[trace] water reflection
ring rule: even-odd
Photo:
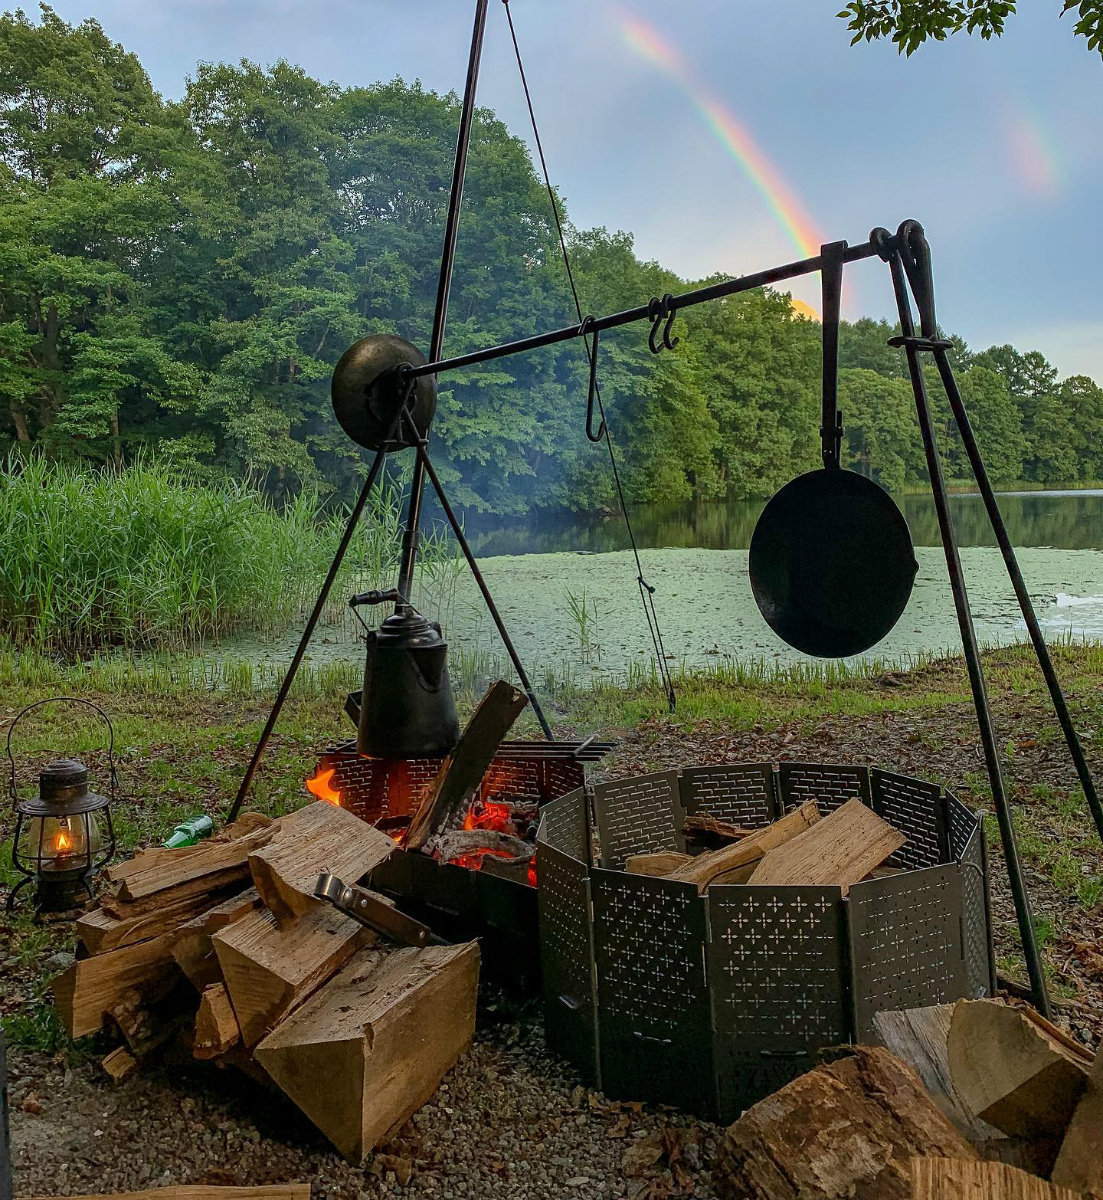
[[[1014,492],[1001,494],[999,501],[1013,544],[1018,547],[1052,547],[1062,549],[1103,549],[1103,490]],[[475,552],[481,556],[569,551],[599,553],[626,549],[630,545],[620,513],[603,516],[541,516],[534,521],[500,522],[468,513],[467,528]],[[631,514],[640,547],[746,549],[765,501],[719,502],[633,506]],[[959,540],[964,547],[995,545],[980,495],[961,494],[951,497],[951,507]],[[917,546],[940,545],[934,504],[929,494],[898,497]]]

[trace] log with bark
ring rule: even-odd
[[[883,1048],[857,1047],[852,1055],[806,1073],[746,1111],[722,1136],[714,1163],[713,1184],[721,1200],[822,1200],[857,1196],[869,1200],[911,1200],[911,1159],[930,1155],[969,1159],[977,1157],[967,1141],[932,1101],[914,1070]]]

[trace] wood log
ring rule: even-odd
[[[170,902],[195,894],[195,890],[212,890],[223,885],[218,877],[230,875],[228,882],[248,875],[248,855],[268,842],[274,834],[276,824],[269,821],[240,836],[223,839],[214,838],[190,847],[168,850],[161,848],[142,851],[129,861],[111,868],[110,878],[119,884],[116,899],[130,903],[175,889]]]
[[[411,820],[404,844],[407,850],[422,849],[430,838],[446,831],[460,821],[470,806],[480,784],[502,741],[527,703],[527,697],[509,683],[499,680],[491,686],[468,723],[455,747],[445,760]]]
[[[76,922],[77,933],[91,955],[139,942],[175,930],[204,911],[230,897],[222,893],[202,893],[160,904],[150,911],[141,911],[134,915],[127,915],[125,904],[112,905],[115,913],[121,911],[125,914],[119,917],[101,907],[79,917]]]
[[[683,822],[682,832],[687,844],[704,849],[717,849],[748,836],[753,830],[734,825],[703,814],[687,816]]]
[[[224,1054],[241,1041],[241,1031],[226,986],[220,983],[208,987],[203,991],[195,1023],[195,1036],[193,1046],[193,1057],[203,1060],[216,1058]]]
[[[906,837],[859,800],[851,799],[804,832],[768,852],[747,881],[754,886],[813,885],[820,886],[839,886],[844,892],[906,843]]]
[[[132,1055],[126,1047],[120,1046],[114,1049],[101,1060],[101,1066],[114,1083],[121,1082],[135,1073],[139,1066],[138,1060]]]
[[[476,855],[484,853],[494,853],[513,860],[529,862],[535,850],[534,846],[515,836],[497,831],[485,829],[453,831],[434,838],[427,846],[441,862],[449,862],[466,855]]]
[[[70,1037],[74,1039],[97,1031],[103,1026],[106,1013],[132,988],[144,995],[163,993],[178,972],[170,950],[170,935],[163,936],[76,961],[51,984],[55,1005]]]
[[[639,854],[627,857],[623,869],[629,873],[653,876],[666,876],[694,860],[691,855],[668,851]]]
[[[272,913],[265,908],[255,909],[211,937],[246,1047],[253,1045],[300,1001],[343,965],[360,947],[378,940],[374,934],[353,919],[327,905],[310,910],[294,922],[281,927]]]
[[[182,902],[193,897],[208,905],[215,903],[218,896],[239,891],[250,883],[247,863],[241,863],[175,885],[165,891],[150,894],[134,901],[125,901],[120,894],[104,893],[100,899],[100,907],[111,916],[119,920],[126,920],[158,912],[167,904]]]
[[[974,1114],[966,1100],[958,1092],[953,1083],[948,1058],[947,1042],[954,1004],[947,1003],[920,1008],[877,1012],[873,1019],[874,1030],[880,1043],[896,1056],[914,1068],[934,1101],[965,1137],[973,1142],[999,1138],[1000,1132]]]
[[[183,1021],[190,1021],[190,1017],[185,1014],[175,1013],[170,1017],[151,1009],[152,1000],[132,987],[118,999],[105,1013],[105,1021],[115,1026],[125,1041],[129,1051],[136,1059],[141,1060],[167,1042],[175,1033]]]
[[[670,879],[695,883],[702,894],[717,876],[759,862],[767,852],[810,829],[820,818],[816,802],[809,802],[769,825],[753,832],[736,843],[695,857],[669,874]]]
[[[281,922],[290,921],[324,902],[314,896],[314,888],[320,872],[327,871],[350,883],[355,883],[398,849],[392,838],[340,807],[322,800],[317,800],[280,819],[274,836],[268,844],[249,855],[248,863],[254,884],[262,900]]]
[[[533,881],[535,868],[531,856],[527,859],[512,859],[508,860],[494,855],[489,854],[483,857],[480,869],[486,874],[511,881],[526,886],[534,886]]]
[[[62,1198],[62,1200],[310,1200],[310,1182],[298,1184],[273,1184],[251,1187],[216,1186],[208,1185],[172,1185],[134,1192],[106,1194],[94,1194]],[[38,1197],[31,1200],[58,1200],[57,1197]]]
[[[304,1113],[350,1161],[360,1163],[374,1146],[386,1140],[433,1094],[445,1074],[469,1045],[474,1031],[479,964],[478,944],[474,942],[459,945],[399,949],[382,958],[380,950],[364,949],[345,968],[262,1041],[255,1050],[255,1058]]]
[[[1068,1124],[1051,1176],[1055,1183],[1080,1191],[1103,1195],[1103,1052],[1098,1052],[1084,1091]]]
[[[911,1159],[919,1154],[975,1158],[972,1148],[928,1096],[914,1070],[882,1048],[856,1047],[853,1055],[813,1069],[747,1110],[723,1135],[714,1161],[713,1185],[721,1200],[824,1200],[828,1198],[859,1197],[869,1200],[911,1200]]]
[[[1086,1087],[1092,1055],[1029,1009],[1011,1007],[991,1000],[959,1001],[954,1007],[947,1041],[948,1057],[953,1085],[976,1115],[1009,1135],[1031,1138],[1062,1135]]]
[[[1080,1193],[1054,1185],[1016,1168],[992,1161],[967,1161],[945,1157],[919,1157],[912,1160],[912,1200],[1082,1200]]]
[[[260,905],[260,898],[255,888],[249,888],[207,910],[179,928],[172,939],[172,955],[179,968],[199,993],[210,985],[223,980],[212,940],[213,933],[229,925]]]

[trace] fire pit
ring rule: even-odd
[[[545,806],[538,835],[539,917],[548,1045],[573,1063],[588,1083],[614,1098],[667,1103],[726,1121],[810,1067],[818,1049],[869,1036],[874,1013],[989,994],[994,985],[983,831],[979,817],[950,793],[926,781],[864,767],[793,763],[764,763],[692,768],[637,776],[574,791]],[[813,799],[825,816],[855,797],[908,838],[888,863],[898,871],[850,887],[713,885],[701,896],[695,884],[624,871],[629,855],[686,850],[682,824],[687,816],[706,815],[747,828],[760,828]],[[595,832],[602,857],[592,856]]]

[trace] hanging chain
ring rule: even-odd
[[[598,435],[604,439],[620,508],[624,519],[637,571],[637,580],[644,614],[655,652],[659,674],[670,711],[676,711],[676,694],[668,665],[657,612],[654,601],[655,588],[645,578],[638,548],[631,522],[605,412],[596,380],[596,331],[592,347],[589,329],[584,329],[582,335],[589,361],[592,399],[596,401],[601,424]],[[509,0],[503,0],[512,43],[545,185],[556,227],[559,245],[579,324],[587,326],[575,281],[556,195],[552,186],[510,8]]]

